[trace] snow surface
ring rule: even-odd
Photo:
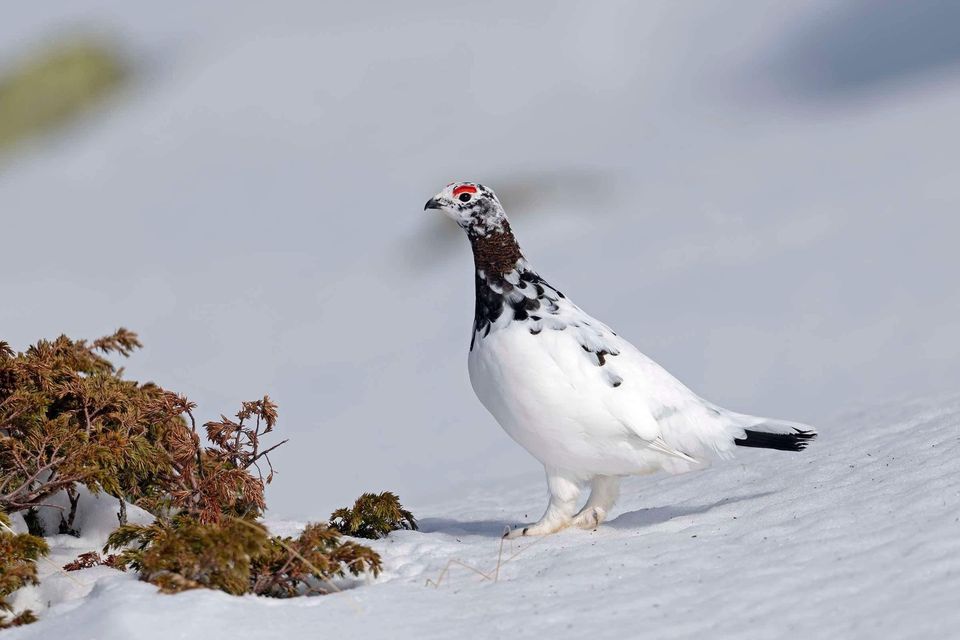
[[[421,518],[421,532],[396,532],[372,545],[383,555],[386,570],[380,578],[333,595],[287,600],[228,596],[219,592],[197,591],[169,596],[112,569],[98,568],[46,576],[40,588],[21,591],[19,605],[50,600],[38,623],[4,634],[12,640],[29,638],[114,639],[346,637],[361,638],[709,637],[714,638],[950,638],[960,629],[960,395],[892,405],[832,419],[814,445],[801,454],[745,450],[735,460],[698,473],[632,479],[610,521],[594,532],[572,530],[532,542],[504,545],[498,580],[486,579],[456,563],[436,587],[446,563],[455,559],[492,576],[497,565],[501,532],[521,517],[536,518],[545,503],[541,477],[521,476],[445,502],[409,505]],[[62,535],[55,540],[57,562],[65,561],[82,549]],[[275,521],[273,531],[288,534],[302,525]]]

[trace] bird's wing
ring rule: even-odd
[[[530,333],[540,336],[540,343],[550,355],[565,385],[570,385],[589,408],[570,406],[571,413],[578,415],[582,428],[594,431],[599,423],[620,425],[633,435],[638,446],[654,449],[679,461],[699,459],[708,453],[723,455],[732,449],[731,424],[726,412],[700,398],[660,366],[600,321],[592,317],[531,270],[524,270],[523,274],[506,279],[512,289],[506,293],[508,303],[519,308],[528,298],[537,300],[529,312],[524,311],[525,325]],[[509,322],[508,314],[503,314],[505,324]]]
[[[647,447],[682,461],[697,462],[709,453],[722,455],[733,448],[731,428],[735,428],[727,418],[726,412],[699,397],[659,365],[601,322],[588,315],[571,302],[565,301],[564,316],[572,335],[579,344],[583,357],[589,364],[583,376],[592,382],[592,393],[601,398],[604,406],[614,418],[628,428]]]

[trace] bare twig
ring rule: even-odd
[[[255,461],[265,456],[280,446],[288,442],[290,439],[285,439],[279,443],[261,452],[253,457],[252,460]]]

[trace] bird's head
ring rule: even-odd
[[[494,192],[480,184],[469,182],[456,182],[448,185],[426,203],[424,210],[435,209],[440,210],[473,236],[482,236],[504,231],[507,226],[504,210]]]

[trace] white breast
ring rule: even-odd
[[[572,331],[546,330],[534,336],[525,323],[512,323],[478,341],[469,358],[470,379],[477,396],[508,434],[544,464],[587,473],[620,474],[643,472],[649,462],[638,457],[637,432],[629,425],[623,424],[611,411],[609,405],[619,390],[609,380],[615,365],[611,362],[601,368],[589,359]],[[650,440],[657,438],[656,425],[646,425],[651,429]]]

